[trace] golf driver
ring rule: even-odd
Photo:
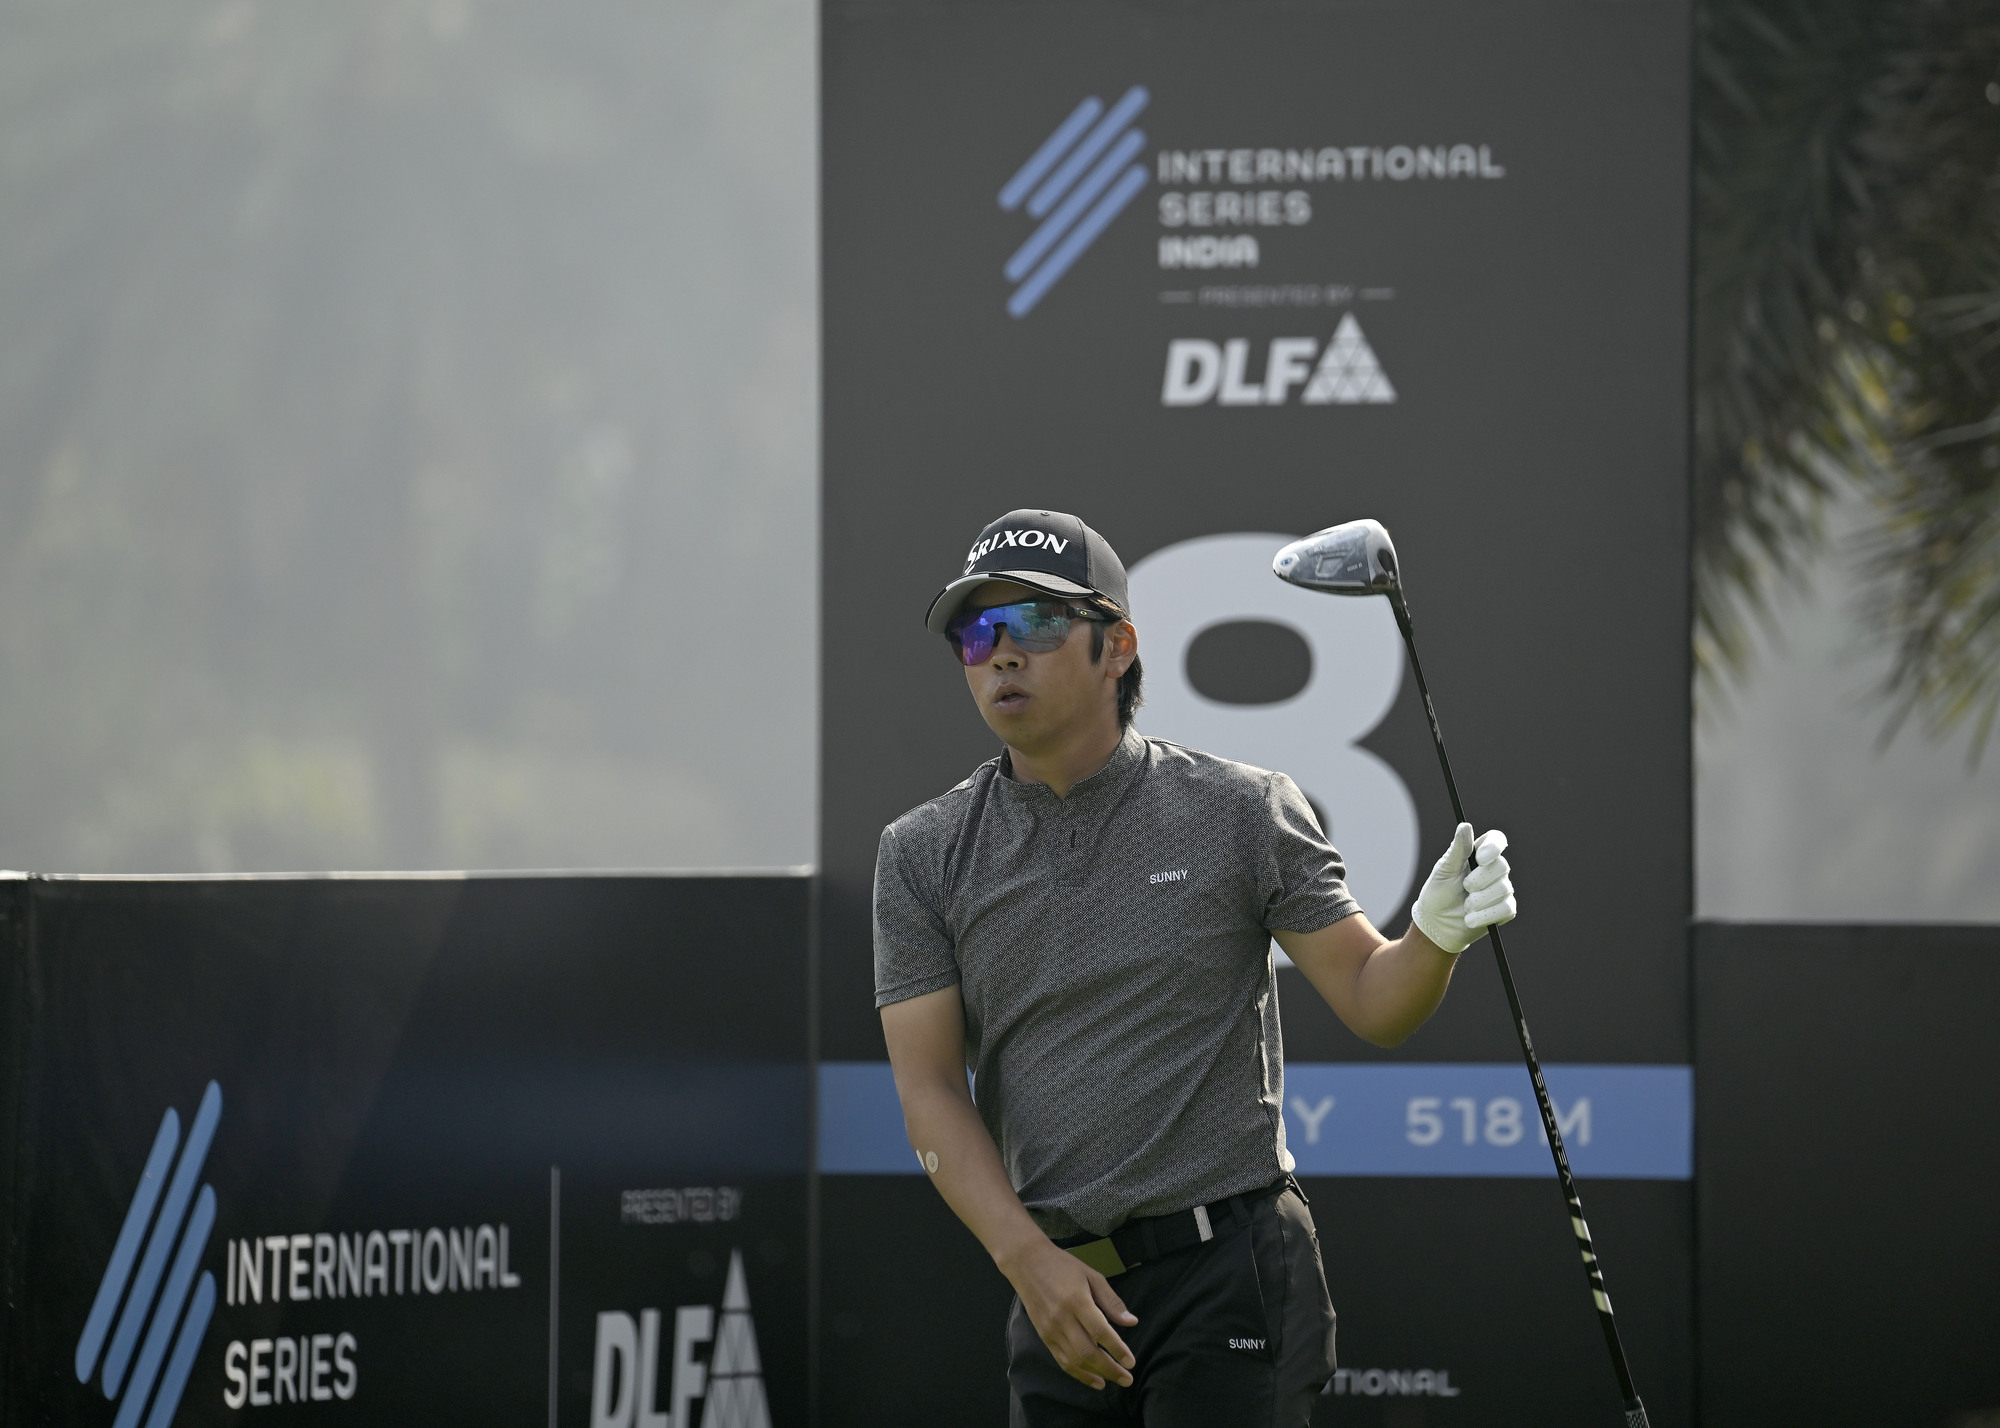
[[[1455,816],[1462,823],[1466,818],[1419,659],[1395,550],[1386,528],[1374,519],[1362,519],[1327,528],[1283,547],[1273,559],[1273,571],[1279,578],[1302,588],[1335,595],[1387,596],[1408,651]],[[1599,1264],[1592,1245],[1554,1111],[1525,1021],[1502,941],[1499,924],[1487,929],[1560,1183],[1625,1408],[1625,1428],[1649,1428],[1645,1411],[1633,1385]]]

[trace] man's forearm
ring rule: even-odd
[[[1413,925],[1401,938],[1384,942],[1367,957],[1356,979],[1357,1002],[1368,1028],[1368,1040],[1386,1046],[1397,1045],[1422,1026],[1441,1004],[1458,958],[1441,950]]]
[[[1386,940],[1362,914],[1357,913],[1312,933],[1276,932],[1277,941],[1348,1028],[1376,1046],[1398,1045],[1423,1024],[1441,1003],[1457,959],[1440,949],[1414,925],[1402,938]]]
[[[899,1077],[898,1089],[910,1142],[946,1203],[981,1242],[1003,1273],[1012,1278],[1010,1267],[1024,1253],[1049,1242],[1027,1213],[1010,1182],[991,1137],[961,1079],[955,1086],[922,1079],[908,1085]]]

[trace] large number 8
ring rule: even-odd
[[[1147,669],[1146,701],[1137,722],[1145,733],[1291,775],[1333,825],[1325,830],[1343,854],[1355,898],[1375,917],[1387,918],[1400,907],[1417,864],[1417,816],[1409,791],[1392,768],[1356,743],[1377,725],[1396,699],[1403,677],[1403,648],[1386,600],[1330,598],[1281,582],[1270,573],[1273,554],[1295,537],[1279,534],[1237,533],[1197,538],[1169,546],[1142,559],[1129,571],[1132,605]],[[1312,655],[1312,675],[1298,694],[1274,704],[1232,705],[1205,698],[1193,688],[1186,673],[1186,649],[1205,628],[1246,619],[1288,626],[1306,641]]]

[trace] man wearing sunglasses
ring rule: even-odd
[[[1006,1329],[1012,1421],[1017,1428],[1132,1422],[1163,1428],[1304,1424],[1333,1367],[1333,1317],[1313,1225],[1284,1143],[1282,1051],[1270,941],[1274,937],[1348,1027],[1378,1046],[1403,1041],[1440,1003],[1459,952],[1516,910],[1502,835],[1461,827],[1416,899],[1410,931],[1386,940],[1348,894],[1341,861],[1290,778],[1152,738],[1131,728],[1143,678],[1124,568],[1107,542],[1073,515],[1018,509],[986,527],[926,618],[957,654],[973,701],[1005,748],[954,789],[898,818],[882,835],[874,896],[877,1001],[909,1135],[920,1163],[1018,1292]]]

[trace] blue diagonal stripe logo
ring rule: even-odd
[[[100,1366],[104,1397],[121,1402],[113,1428],[165,1427],[171,1422],[214,1309],[216,1289],[212,1274],[198,1271],[216,1216],[215,1193],[207,1183],[196,1188],[222,1112],[222,1093],[212,1080],[203,1094],[183,1144],[178,1114],[170,1107],[164,1115],[75,1350],[74,1367],[79,1382],[87,1383]]]
[[[1147,183],[1145,165],[1134,162],[1145,146],[1144,132],[1130,126],[1151,99],[1146,89],[1135,85],[1107,110],[1099,97],[1086,97],[1000,190],[999,206],[1010,213],[1024,207],[1029,216],[1043,221],[1004,264],[1004,276],[1016,286],[1007,303],[1007,311],[1016,318],[1025,317]]]

